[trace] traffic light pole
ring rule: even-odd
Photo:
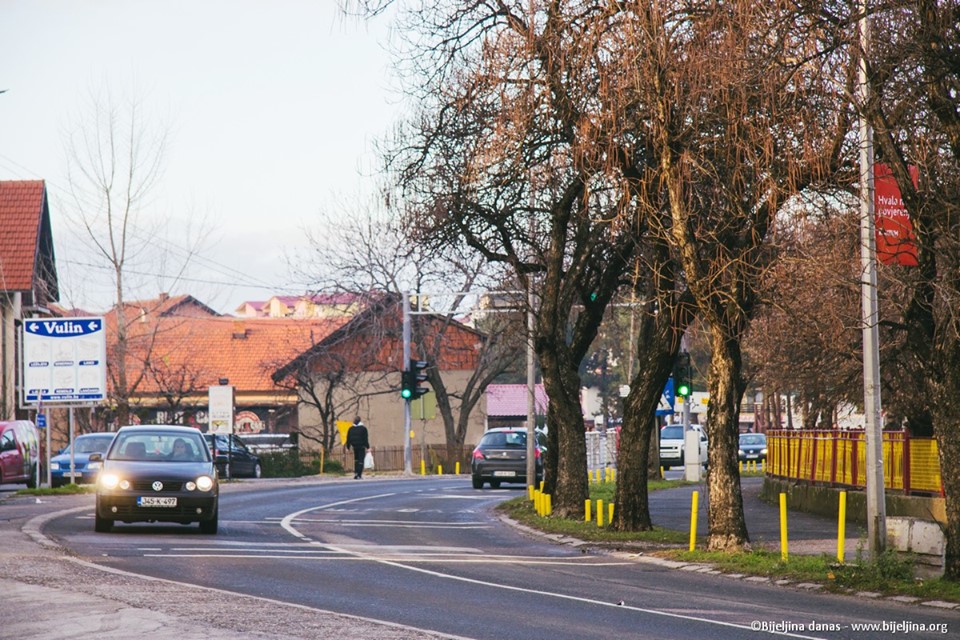
[[[403,342],[403,369],[405,373],[410,370],[411,350],[411,328],[410,297],[409,292],[404,292],[402,296],[403,322],[402,330]],[[410,434],[412,426],[411,411],[411,399],[404,399],[404,473],[412,476],[412,443]]]

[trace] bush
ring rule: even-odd
[[[260,454],[263,477],[299,477],[307,475],[317,475],[320,471],[320,459],[319,455],[304,459],[295,449],[275,452],[265,452]],[[325,459],[324,464],[324,473],[343,473],[343,467],[339,460]]]
[[[267,452],[260,454],[263,477],[297,477],[316,474],[319,468],[319,459],[313,465],[311,461],[304,463],[295,449],[275,452]]]

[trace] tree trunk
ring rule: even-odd
[[[712,352],[709,377],[708,437],[709,441],[707,482],[708,488],[708,550],[729,551],[742,548],[749,540],[743,513],[743,505],[738,464],[739,422],[739,404],[745,387],[741,373],[741,353],[739,341],[729,337],[722,327],[711,326],[710,333]]]
[[[553,420],[549,426],[550,433],[556,431],[557,450],[563,454],[556,457],[556,473],[545,490],[553,496],[553,512],[560,517],[579,517],[582,513],[585,500],[589,498],[589,488],[587,474],[585,433],[580,398],[580,382],[577,367],[563,367],[563,360],[554,349],[543,349],[543,341],[538,341],[537,351],[542,366],[544,387],[550,400],[549,414]]]

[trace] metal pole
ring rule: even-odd
[[[68,411],[69,421],[69,435],[70,457],[70,480],[71,484],[76,484],[75,475],[75,460],[74,441],[75,437],[74,414],[73,406],[70,406]]]
[[[527,414],[527,446],[526,450],[527,460],[526,469],[527,485],[537,487],[535,472],[536,468],[535,463],[535,372],[534,359],[535,355],[533,341],[535,322],[533,311],[533,303],[534,297],[531,278],[528,285],[527,324],[527,383],[528,391]]]
[[[882,435],[879,356],[877,273],[874,220],[873,131],[863,112],[869,101],[869,90],[867,68],[867,54],[870,44],[870,35],[867,0],[860,0],[862,15],[859,22],[861,52],[859,70],[859,96],[861,103],[859,123],[860,147],[860,167],[861,259],[862,273],[861,292],[862,298],[864,390],[868,548],[875,556],[884,550],[886,545],[885,501],[882,450]]]
[[[410,366],[411,352],[411,328],[410,293],[405,291],[402,295],[403,322],[402,327],[403,349],[403,371],[408,371]],[[412,425],[411,414],[411,401],[407,398],[404,402],[404,473],[412,476],[412,444],[410,434]]]

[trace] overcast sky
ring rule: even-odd
[[[78,265],[91,257],[78,255],[63,218],[67,209],[65,131],[76,125],[92,88],[107,86],[113,94],[138,96],[155,122],[169,124],[169,146],[153,208],[156,215],[168,215],[178,226],[189,216],[203,216],[214,227],[206,244],[207,250],[173,293],[190,293],[219,310],[230,312],[244,300],[265,299],[274,293],[302,294],[304,284],[291,281],[283,257],[304,245],[303,227],[311,225],[319,211],[334,208],[340,198],[372,190],[372,142],[386,133],[400,115],[387,47],[387,21],[364,24],[339,15],[335,0],[0,0],[0,91],[0,166],[0,180],[46,179],[60,275],[67,303],[99,310],[110,304],[109,281],[103,271],[91,273]],[[164,286],[148,275],[136,296],[153,297]]]

